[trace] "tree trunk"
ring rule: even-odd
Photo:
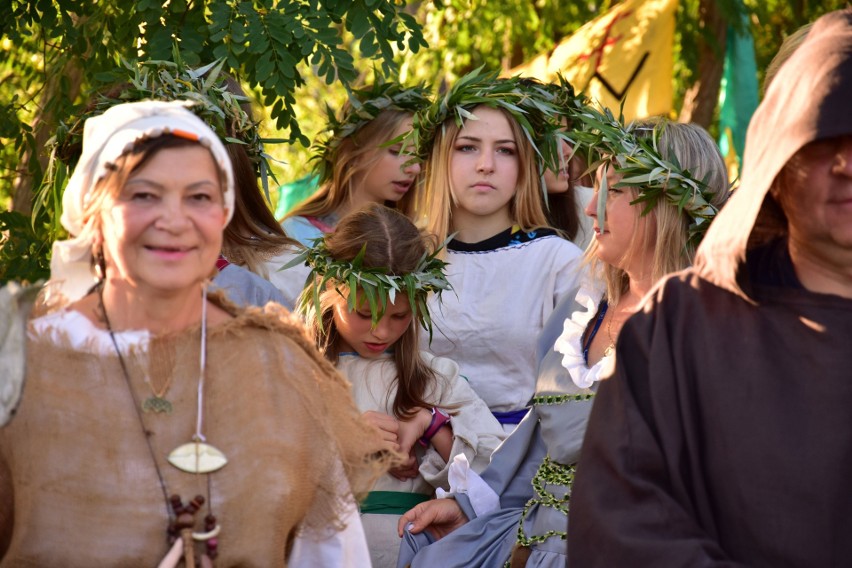
[[[48,140],[55,134],[59,117],[56,116],[57,100],[74,101],[79,94],[82,82],[82,70],[76,58],[67,58],[46,73],[48,78],[40,97],[40,103],[33,124],[36,154],[30,149],[25,151],[20,162],[13,190],[12,210],[28,215],[32,212],[34,193],[39,188],[34,187],[35,181],[31,172],[31,160],[38,160],[39,169],[44,173],[49,159],[45,149]]]
[[[686,90],[679,120],[683,122],[694,122],[706,128],[712,123],[719,95],[720,84],[723,73],[727,23],[717,5],[717,0],[700,0],[699,11],[700,25],[706,32],[699,37],[698,46],[698,67],[697,80]],[[708,39],[708,35],[714,39]]]

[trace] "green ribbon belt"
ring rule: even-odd
[[[418,493],[395,492],[389,491],[374,491],[369,493],[360,506],[360,512],[363,514],[384,514],[401,515],[403,514],[418,504],[429,500],[430,496]]]

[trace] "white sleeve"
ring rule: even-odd
[[[287,565],[294,568],[314,568],[322,566],[348,567],[357,568],[371,566],[370,556],[363,527],[357,507],[352,498],[346,506],[344,519],[345,528],[328,536],[316,534],[308,528],[304,530],[297,536]]]
[[[317,526],[311,523],[303,523],[296,538],[287,565],[294,568],[312,568],[328,566],[347,568],[371,567],[370,555],[358,508],[353,497],[340,460],[335,459],[330,474],[341,503],[341,515],[339,521],[345,526],[340,531],[328,526]]]
[[[449,457],[449,463],[445,462],[434,448],[430,446],[425,452],[419,470],[423,478],[434,487],[447,489],[450,465],[457,456],[464,455],[472,471],[480,472],[488,465],[492,453],[506,437],[505,431],[482,400],[459,373],[459,367],[454,361],[441,357],[436,357],[424,352],[422,356],[437,374],[440,386],[438,404],[450,405],[454,414],[450,423],[453,433],[453,442]]]

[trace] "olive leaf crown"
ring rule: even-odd
[[[588,155],[589,171],[594,171],[598,166],[611,167],[623,177],[613,186],[620,188],[634,188],[637,192],[637,197],[631,204],[645,203],[642,216],[653,210],[662,197],[690,218],[688,243],[694,246],[698,245],[719,209],[711,203],[714,193],[707,184],[710,175],[699,181],[686,169],[681,166],[673,152],[668,160],[661,157],[660,142],[666,124],[655,125],[648,136],[637,136],[638,129],[633,122],[625,125],[623,117],[616,118],[608,108],[600,111],[592,107],[587,107],[574,115],[574,128],[571,134],[577,144],[585,148]],[[607,193],[606,176],[602,175],[599,193],[598,219],[603,220]]]
[[[222,59],[195,69],[187,67],[175,49],[173,61],[160,60],[139,62],[122,60],[123,69],[117,70],[111,74],[116,80],[126,82],[119,91],[99,95],[96,101],[66,131],[58,134],[57,141],[66,157],[74,154],[73,148],[82,141],[84,123],[88,118],[101,114],[113,106],[123,103],[144,100],[188,100],[196,103],[188,108],[216,132],[223,142],[242,145],[254,166],[256,175],[261,179],[264,191],[268,197],[268,176],[275,177],[268,162],[275,160],[264,151],[264,142],[278,142],[260,137],[259,124],[240,106],[250,102],[247,97],[230,92],[225,77],[221,72],[226,60]]]
[[[413,115],[430,104],[431,100],[428,89],[422,84],[411,87],[406,87],[391,81],[378,81],[370,86],[351,91],[347,106],[339,120],[330,106],[326,105],[327,124],[313,144],[311,160],[316,162],[314,172],[318,175],[320,184],[330,181],[333,174],[333,166],[336,161],[338,148],[344,139],[354,134],[364,126],[373,120],[384,110],[396,110],[409,112]],[[398,138],[385,143],[389,145],[399,142],[403,138]]]
[[[388,301],[395,302],[397,294],[405,294],[408,298],[414,319],[429,332],[430,342],[432,337],[432,324],[427,305],[428,294],[433,291],[440,298],[442,292],[452,288],[444,273],[447,263],[438,258],[439,253],[446,243],[431,253],[424,253],[413,271],[402,274],[392,274],[384,267],[365,267],[363,263],[366,252],[367,242],[352,260],[340,260],[333,258],[323,239],[316,239],[312,247],[306,249],[280,269],[282,270],[304,263],[311,268],[305,289],[298,300],[297,311],[307,317],[313,306],[318,323],[322,326],[321,294],[327,289],[329,283],[333,284],[337,293],[343,295],[339,286],[347,286],[350,291],[347,301],[349,312],[357,310],[356,295],[352,291],[359,289],[363,292],[370,309],[372,326],[376,326],[387,308]]]
[[[412,130],[407,137],[422,159],[430,154],[439,129],[443,131],[448,120],[453,120],[460,129],[467,119],[476,119],[470,110],[481,105],[505,111],[519,124],[525,136],[532,146],[537,157],[540,173],[547,169],[558,170],[563,162],[561,139],[569,140],[564,132],[563,120],[585,106],[585,98],[574,94],[573,87],[560,75],[560,85],[548,85],[533,79],[522,77],[500,78],[497,71],[486,71],[482,66],[457,80],[445,95],[415,115]]]

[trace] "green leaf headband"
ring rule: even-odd
[[[369,87],[352,91],[349,101],[349,107],[339,121],[330,107],[326,106],[328,119],[323,135],[318,136],[313,146],[313,155],[311,159],[317,162],[314,168],[315,173],[319,176],[319,183],[323,184],[331,179],[337,151],[342,141],[355,133],[378,116],[381,112],[388,109],[409,112],[413,115],[429,105],[431,100],[427,89],[422,85],[407,88],[393,82],[378,82]]]
[[[393,303],[399,293],[407,295],[412,311],[412,315],[421,326],[428,331],[430,342],[432,337],[432,324],[427,305],[428,293],[435,292],[439,298],[442,292],[451,288],[444,271],[447,263],[437,257],[443,245],[431,254],[425,252],[413,271],[403,274],[389,274],[385,268],[369,268],[362,266],[368,243],[365,243],[355,258],[349,261],[332,258],[324,239],[317,239],[312,247],[306,249],[279,270],[303,264],[311,268],[306,287],[298,301],[297,311],[307,317],[312,305],[320,326],[322,326],[322,313],[320,298],[329,283],[333,283],[337,292],[342,295],[339,285],[349,287],[348,308],[350,312],[357,310],[355,290],[360,288],[366,297],[370,308],[372,326],[376,326],[386,310],[388,301]]]
[[[470,112],[474,107],[482,105],[505,111],[516,120],[537,155],[541,174],[545,168],[556,170],[560,168],[561,139],[567,139],[562,130],[561,118],[569,111],[563,109],[581,104],[582,99],[573,96],[573,88],[569,94],[558,94],[552,89],[533,79],[517,77],[499,79],[497,70],[487,72],[480,67],[457,80],[444,96],[416,115],[413,121],[413,129],[409,137],[420,156],[424,158],[430,154],[439,129],[443,130],[447,121],[452,119],[460,129],[466,120],[475,116]],[[570,97],[570,104],[565,104]]]
[[[612,165],[617,173],[623,176],[613,187],[634,188],[639,192],[632,204],[645,203],[642,216],[653,210],[661,197],[690,217],[689,232],[689,243],[697,247],[718,210],[711,202],[714,195],[705,180],[699,181],[680,165],[673,154],[671,162],[663,158],[659,148],[664,126],[654,127],[650,137],[638,137],[633,123],[624,126],[622,119],[616,119],[609,109],[601,111],[588,107],[574,116],[575,120],[582,124],[582,128],[575,129],[572,135],[578,144],[589,150],[590,172],[602,164]],[[605,219],[604,210],[607,193],[604,175],[599,193],[598,218],[603,231]]]
[[[110,75],[114,81],[126,81],[130,83],[115,97],[101,95],[93,108],[84,114],[64,135],[64,146],[70,147],[82,140],[83,124],[87,118],[101,114],[111,107],[121,103],[145,100],[189,100],[196,103],[190,109],[214,130],[224,143],[242,144],[253,164],[256,173],[261,179],[264,190],[268,198],[268,176],[275,177],[269,166],[269,161],[274,159],[264,152],[263,141],[270,142],[261,138],[258,125],[240,105],[250,101],[247,97],[231,93],[221,72],[225,62],[221,59],[197,69],[186,68],[175,49],[174,54],[175,61],[122,62],[127,71],[118,70]]]

